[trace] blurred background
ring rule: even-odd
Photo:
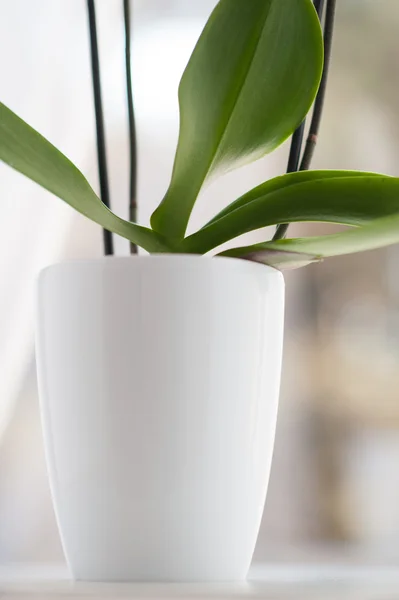
[[[399,247],[338,259],[287,274],[287,313],[282,391],[275,454],[263,523],[256,556],[273,560],[313,559],[361,560],[399,559]],[[36,386],[33,325],[36,274],[43,266],[67,258],[102,256],[102,231],[63,203],[8,168],[0,164],[1,197],[0,254],[0,562],[63,560],[45,472]],[[0,72],[1,100],[47,137],[79,166],[98,190],[86,8],[84,0],[0,0]],[[398,47],[399,3],[395,0],[346,0],[339,2],[331,75],[322,132],[313,168],[361,169],[399,175]],[[192,48],[216,0],[133,0],[133,73],[139,148],[139,220],[145,225],[168,185],[178,130],[177,85]],[[122,1],[97,0],[97,7],[113,207],[119,215],[127,217],[128,174]],[[195,229],[243,191],[285,170],[288,150],[287,144],[274,155],[220,179],[202,194],[189,227]],[[290,229],[291,236],[333,231],[333,226],[297,225]],[[128,253],[127,241],[117,239],[117,254]],[[251,240],[265,239],[265,232],[257,232]]]

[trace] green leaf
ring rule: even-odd
[[[0,160],[37,183],[63,200],[79,212],[100,225],[104,228],[122,236],[150,252],[163,252],[168,250],[167,244],[162,237],[151,230],[121,219],[109,210],[96,195],[83,175],[61,152],[2,103],[0,103]]]
[[[317,179],[328,179],[344,177],[371,176],[380,176],[379,174],[373,173],[368,173],[357,171],[348,171],[342,170],[338,171],[330,170],[325,171],[304,171],[291,173],[276,177],[261,184],[245,194],[230,204],[209,221],[202,229],[215,222],[237,209],[253,201],[258,199],[262,196],[289,186]]]
[[[307,173],[289,174],[257,187],[238,201],[239,207],[185,239],[179,246],[179,251],[203,254],[245,233],[274,224],[307,221],[340,223],[355,226],[359,226],[377,218],[399,213],[399,179],[388,176],[346,171],[313,171]],[[290,185],[284,185],[284,181],[297,181]],[[248,195],[251,201],[246,201]]]
[[[179,91],[180,115],[180,131],[171,184],[164,199],[153,215],[151,222],[153,228],[168,237],[179,239],[183,238],[194,203],[204,183],[210,176],[258,159],[278,146],[295,130],[307,113],[315,97],[321,76],[323,59],[323,43],[319,22],[311,0],[221,0],[213,12],[196,46],[181,80]]]
[[[399,243],[399,213],[393,216],[377,219],[371,223],[355,229],[346,230],[341,233],[323,236],[282,240],[262,243],[240,248],[236,248],[222,253],[222,256],[240,257],[270,265],[279,269],[294,268],[305,266],[311,262],[317,262],[329,257],[349,254],[376,249]]]

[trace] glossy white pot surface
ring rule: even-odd
[[[199,581],[244,579],[249,568],[260,525],[268,483],[275,433],[281,364],[284,312],[284,280],[275,269],[243,260],[173,255],[156,255],[71,262],[52,266],[42,272],[39,282],[37,353],[42,416],[51,489],[64,550],[74,578],[86,580]]]

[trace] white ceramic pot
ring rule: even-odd
[[[74,578],[81,580],[201,581],[245,579],[258,535],[269,477],[275,434],[283,338],[284,282],[281,273],[271,268],[238,259],[159,255],[147,257],[108,258],[55,265],[41,272],[39,285],[37,351],[42,417],[51,489],[63,546]]]

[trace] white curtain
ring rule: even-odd
[[[52,141],[82,164],[87,156],[87,138],[91,133],[89,124],[80,113],[77,90],[80,86],[80,80],[71,81],[72,66],[68,62],[68,47],[74,52],[82,51],[82,44],[71,43],[74,37],[67,44],[65,23],[72,32],[79,30],[73,11],[57,11],[56,4],[48,1],[31,3],[21,1],[9,2],[1,0],[0,40],[1,64],[1,100],[37,128]],[[0,436],[8,421],[31,357],[33,348],[32,319],[34,304],[34,283],[38,269],[61,256],[71,229],[74,214],[65,205],[54,200],[50,195],[1,164],[0,169],[1,193],[0,204],[0,271],[2,280],[0,299]],[[83,125],[82,144],[78,144],[73,133],[75,121],[79,131]],[[83,102],[88,92],[83,89]]]

